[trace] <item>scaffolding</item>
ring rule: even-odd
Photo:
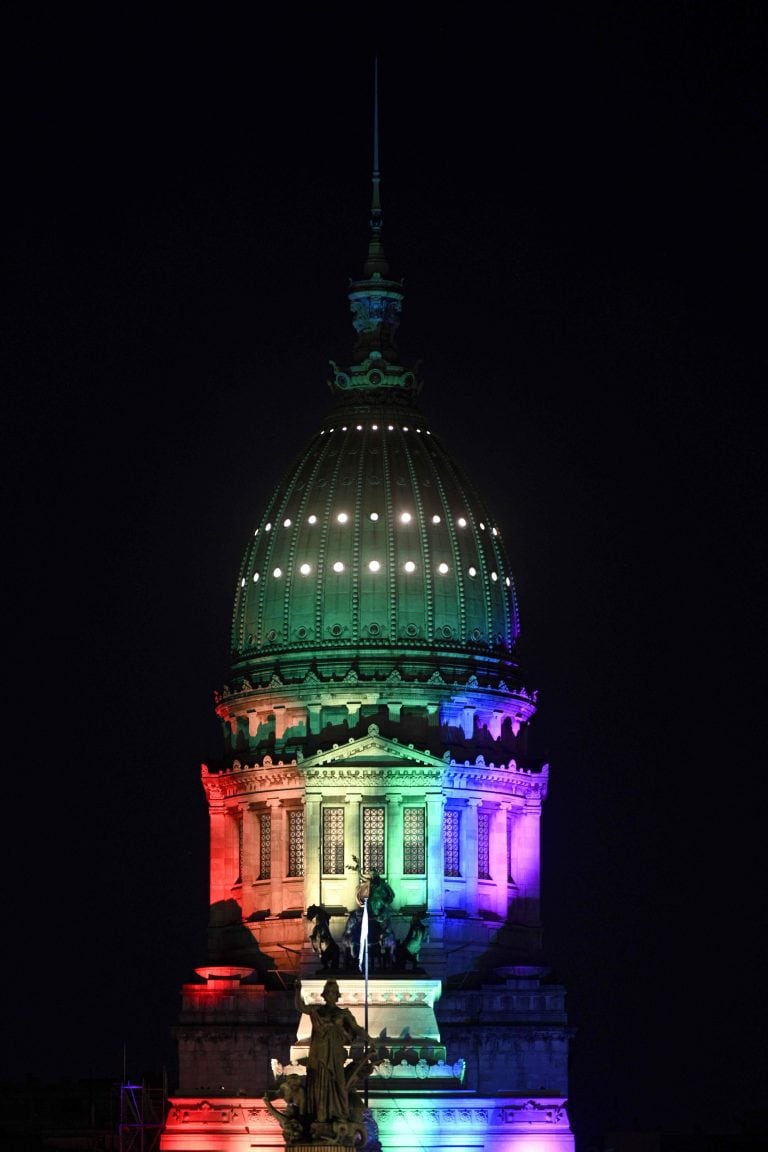
[[[165,1082],[161,1088],[151,1088],[144,1084],[122,1083],[120,1089],[120,1115],[118,1131],[118,1152],[157,1152],[163,1127],[167,1097],[167,1092]]]

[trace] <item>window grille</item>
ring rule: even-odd
[[[344,875],[344,807],[324,807],[322,811],[322,869],[324,875]]]
[[[460,812],[452,809],[447,809],[444,813],[444,876],[460,876]]]
[[[384,875],[385,869],[384,834],[385,828],[385,811],[383,807],[365,807],[363,811],[363,860],[362,869],[366,874],[370,874],[374,871]]]
[[[478,876],[482,879],[490,879],[490,813],[478,811]]]
[[[299,877],[304,875],[304,809],[288,809],[288,876]]]
[[[259,879],[264,880],[271,878],[271,812],[259,813],[260,849],[260,866]]]
[[[425,809],[421,807],[404,809],[403,872],[407,875],[419,875],[425,873]]]

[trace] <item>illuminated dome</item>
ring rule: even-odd
[[[429,717],[428,728],[459,729],[463,738],[472,738],[460,692],[473,689],[473,710],[496,741],[505,722],[517,731],[534,711],[533,699],[518,683],[514,648],[520,630],[512,571],[497,522],[453,458],[432,433],[420,404],[421,382],[416,371],[398,364],[396,338],[403,298],[402,283],[391,278],[382,247],[378,184],[375,178],[370,240],[362,278],[352,283],[349,294],[356,339],[349,367],[332,366],[333,407],[320,429],[285,474],[256,524],[240,568],[233,617],[231,682],[218,708],[232,735],[231,748],[265,749],[268,744],[308,752],[322,727],[332,728],[328,714],[312,723],[311,700],[314,684],[353,683],[368,691],[355,722],[374,715],[379,723],[393,680],[404,685],[400,693],[403,715]],[[387,703],[386,722],[401,719]],[[285,713],[274,719],[275,700]],[[268,700],[259,714],[259,695]]]
[[[355,405],[336,409],[290,470],[264,512],[243,560],[235,609],[233,644],[238,669],[246,670],[311,653],[339,664],[353,657],[370,665],[386,660],[429,658],[463,665],[490,656],[509,655],[519,630],[511,570],[494,520],[416,409],[408,410],[362,395]]]

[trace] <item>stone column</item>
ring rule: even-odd
[[[228,875],[227,846],[226,828],[228,817],[226,810],[223,805],[218,805],[209,809],[210,831],[210,901],[212,905],[229,897],[233,878]]]
[[[490,812],[489,842],[489,855],[490,873],[495,885],[495,906],[493,910],[500,916],[505,917],[507,909],[507,877],[508,873],[507,856],[507,839],[506,835],[507,821],[506,805],[502,804],[497,809]]]
[[[313,794],[308,792],[305,799],[305,835],[306,839],[305,880],[304,902],[305,908],[314,903],[322,903],[320,858],[321,838],[320,813],[321,807],[321,793]]]
[[[253,884],[256,878],[258,869],[258,854],[257,817],[249,802],[243,802],[240,806],[242,825],[242,846],[241,855],[242,871],[241,875],[243,916],[247,918],[254,910],[253,899]]]
[[[386,865],[387,877],[391,886],[397,891],[397,886],[403,874],[403,799],[401,794],[389,794],[386,799]]]
[[[283,894],[286,869],[287,850],[286,845],[286,810],[280,798],[271,798],[266,801],[271,814],[270,894],[270,909],[273,916],[277,915],[283,910],[284,902]]]
[[[516,822],[515,829],[517,850],[516,855],[518,873],[515,878],[519,889],[518,907],[523,914],[524,922],[536,926],[540,924],[540,829],[541,807],[540,798],[527,799],[525,807]]]
[[[460,834],[462,843],[462,872],[466,881],[466,910],[469,916],[476,916],[478,909],[478,810],[482,801],[478,798],[468,798],[462,814]]]
[[[344,832],[344,854],[345,870],[347,863],[352,864],[352,855],[356,855],[362,866],[361,793],[347,793],[345,797]],[[351,870],[346,872],[347,882],[344,886],[346,907],[352,911],[356,906],[355,890],[361,879],[355,871]]]
[[[444,797],[441,791],[426,794],[427,820],[427,911],[434,916],[442,916],[444,912],[444,862],[443,833]]]

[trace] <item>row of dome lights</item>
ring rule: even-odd
[[[358,424],[354,426],[356,431],[363,431],[365,426],[362,424]],[[372,431],[378,431],[381,427],[375,423],[370,426]],[[396,426],[392,424],[387,424],[386,431],[394,431]],[[345,432],[349,431],[349,426],[345,425],[340,427],[340,431]],[[402,426],[402,431],[407,433],[410,429],[409,426]],[[327,430],[331,433],[336,431],[335,426]],[[414,430],[421,435],[422,429],[418,427]],[[428,430],[425,430],[425,434],[429,436],[432,433]],[[326,430],[322,429],[320,435],[324,435]]]
[[[402,512],[399,517],[400,523],[409,524],[414,518],[410,512]],[[336,517],[337,523],[346,524],[349,520],[349,514],[345,512],[339,512]],[[467,527],[467,520],[463,517],[458,517],[456,523],[458,527],[463,528]],[[307,523],[313,525],[317,523],[318,519],[316,515],[312,514],[307,517]],[[442,518],[436,514],[431,517],[432,524],[436,525],[442,523]],[[370,512],[369,519],[374,522],[379,521],[379,512]],[[294,522],[287,517],[283,522],[283,528],[290,528]],[[269,521],[265,526],[265,532],[271,532],[273,525]],[[497,528],[491,527],[492,536],[498,536]],[[480,529],[484,531],[486,527],[482,520],[479,524]],[[258,527],[254,533],[256,537],[259,533]]]
[[[376,573],[381,571],[382,565],[378,560],[371,560],[367,565],[369,572]],[[414,561],[409,560],[403,563],[402,568],[407,573],[413,573],[417,567]],[[309,576],[312,572],[312,566],[307,563],[302,563],[299,568],[300,575]],[[345,572],[345,564],[341,561],[335,561],[332,566],[332,570],[337,573]],[[442,562],[437,567],[438,574],[445,575],[450,571],[448,563]],[[281,578],[284,573],[280,567],[276,567],[271,575],[276,578]],[[473,578],[479,574],[474,566],[469,566],[467,570],[469,576]],[[494,570],[490,574],[492,582],[498,582],[498,574]],[[253,573],[253,582],[257,583],[261,577],[258,571]],[[511,579],[507,576],[504,581],[507,587],[511,587]],[[241,587],[245,586],[247,580],[243,577],[241,581]]]

